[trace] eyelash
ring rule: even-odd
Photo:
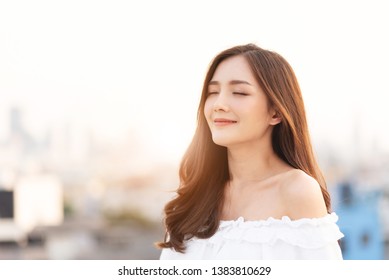
[[[241,92],[234,92],[232,93],[236,95],[247,96],[248,94]],[[209,92],[208,95],[217,94],[219,93],[217,92]]]
[[[248,94],[241,92],[233,92],[233,94],[245,96],[249,95]]]

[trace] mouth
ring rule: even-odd
[[[214,120],[214,124],[217,126],[224,126],[234,124],[238,122],[236,121],[227,119],[217,118],[215,119]]]

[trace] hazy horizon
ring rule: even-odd
[[[252,42],[279,53],[287,59],[295,70],[303,92],[312,139],[316,147],[328,149],[336,153],[352,156],[357,152],[370,154],[376,151],[388,152],[389,133],[384,129],[389,116],[384,97],[389,93],[389,86],[386,80],[389,44],[384,35],[389,22],[383,1],[328,1],[321,3],[306,1],[246,1],[242,2],[222,1],[182,3],[178,1],[107,2],[83,1],[69,1],[62,3],[47,1],[11,1],[0,5],[0,141],[8,134],[8,109],[16,105],[22,110],[25,124],[36,137],[44,135],[48,129],[70,126],[93,133],[98,139],[112,143],[122,142],[129,137],[136,138],[144,149],[145,156],[177,161],[186,148],[194,132],[197,108],[204,74],[211,59],[220,51],[230,46]],[[169,6],[178,9],[164,9]]]

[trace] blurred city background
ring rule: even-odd
[[[282,54],[295,70],[303,92],[313,144],[333,199],[333,209],[339,216],[339,226],[346,236],[341,243],[344,259],[389,259],[389,134],[386,130],[389,112],[386,108],[385,96],[389,93],[387,79],[389,60],[389,44],[384,35],[389,22],[383,1],[328,1],[319,4],[312,1],[211,1],[124,1],[27,1],[0,1],[0,259],[157,259],[160,253],[153,243],[163,239],[162,213],[164,204],[173,196],[178,183],[178,165],[195,129],[197,108],[203,79],[208,64],[215,54],[230,46],[252,42]]]

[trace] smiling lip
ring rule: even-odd
[[[225,126],[237,123],[237,121],[221,118],[218,118],[214,119],[214,124],[217,126]]]

